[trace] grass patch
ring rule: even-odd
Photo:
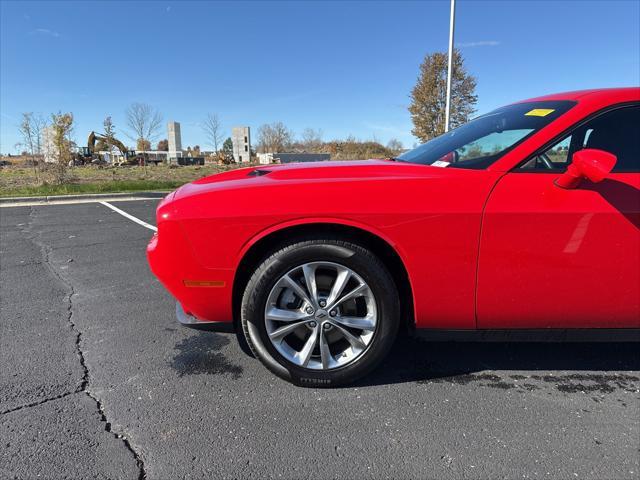
[[[84,166],[72,167],[67,170],[67,182],[60,184],[56,184],[47,164],[36,178],[32,168],[16,165],[0,168],[0,197],[39,196],[75,194],[106,193],[121,193],[138,191],[161,190],[172,190],[182,185],[203,177],[236,168],[250,166],[247,164],[226,165],[184,166],[174,168],[164,165],[142,167],[138,166],[122,167],[99,167],[90,165]]]
[[[48,184],[36,186],[25,186],[3,189],[0,193],[0,197],[29,196],[66,195],[73,194],[108,193],[122,193],[139,191],[162,190],[172,190],[185,183],[180,181],[144,180],[117,180],[97,183],[74,183],[55,185],[57,184]]]

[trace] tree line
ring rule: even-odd
[[[399,140],[393,138],[384,146],[375,138],[363,141],[350,136],[345,139],[324,141],[322,129],[305,128],[298,137],[281,121],[261,125],[257,130],[257,152],[266,153],[300,152],[319,153],[330,153],[334,159],[351,159],[373,157],[391,157],[399,154],[405,148]],[[31,158],[36,178],[40,175],[41,159],[46,147],[55,158],[55,174],[57,181],[63,181],[67,165],[73,162],[77,147],[72,138],[74,131],[74,115],[70,112],[58,112],[47,117],[31,112],[24,112],[19,127],[24,152]],[[413,124],[412,135],[425,142],[445,132],[444,114],[446,98],[447,53],[435,52],[424,57],[415,86],[410,93],[411,102],[408,108]],[[477,79],[466,71],[463,55],[455,48],[453,55],[452,93],[450,124],[454,128],[468,121],[475,112]],[[151,150],[152,143],[160,137],[164,118],[156,108],[144,103],[134,102],[125,111],[126,129],[124,133],[136,146],[136,150],[145,151]],[[199,125],[215,157],[224,162],[232,161],[232,142],[218,114],[209,112]],[[110,115],[103,122],[103,137],[96,143],[96,150],[101,151],[113,149],[116,139],[115,128]],[[200,145],[187,148],[187,153],[197,157],[201,155]],[[157,144],[157,150],[168,151],[168,139],[161,139]]]

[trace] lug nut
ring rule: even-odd
[[[328,323],[325,323],[323,327],[325,331],[326,330],[330,330],[332,327],[332,325]]]
[[[320,299],[319,304],[321,307],[325,307],[326,306],[326,302],[325,300],[321,300]]]
[[[315,321],[311,321],[308,323],[309,327],[314,328],[318,325],[317,324]]]
[[[335,317],[337,315],[337,311],[335,310],[331,310],[329,313],[331,317]]]
[[[306,309],[306,313],[310,315],[314,313],[314,311],[312,307],[307,307]]]

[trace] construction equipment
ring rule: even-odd
[[[134,150],[128,150],[126,146],[120,141],[113,137],[109,138],[103,134],[97,134],[93,130],[89,135],[87,143],[87,147],[83,147],[80,149],[79,156],[82,163],[89,163],[101,161],[96,155],[95,148],[96,141],[102,140],[109,148],[116,147],[121,153],[124,160],[113,163],[122,164],[136,163],[138,160]]]

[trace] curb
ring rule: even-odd
[[[57,195],[45,196],[19,197],[4,197],[0,198],[0,205],[5,204],[12,204],[12,205],[36,203],[47,203],[65,201],[92,200],[118,199],[125,198],[145,199],[143,198],[153,199],[162,198],[171,192],[169,191],[152,191],[117,193],[83,194]]]

